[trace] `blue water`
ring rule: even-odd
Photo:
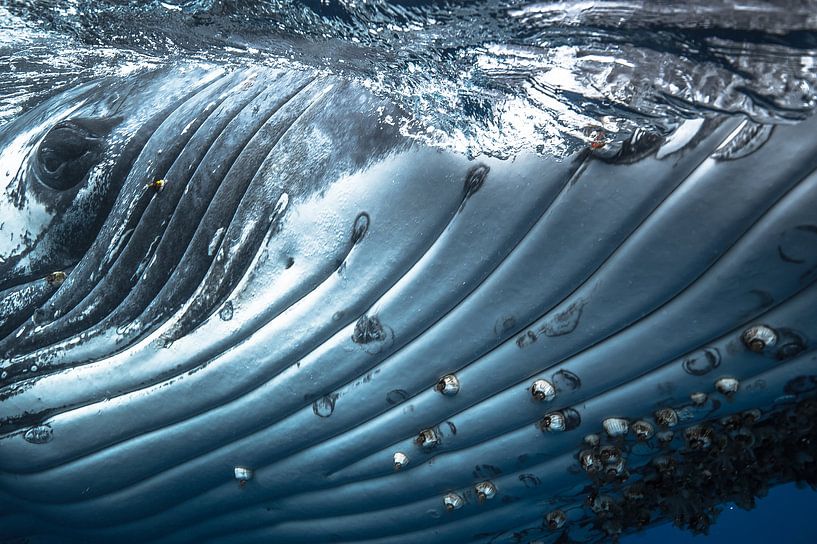
[[[709,535],[696,535],[680,530],[669,524],[653,528],[643,533],[630,536],[622,539],[622,544],[731,544],[735,543],[750,544],[817,544],[817,494],[808,488],[799,489],[793,484],[785,484],[770,490],[768,496],[758,500],[756,508],[750,511],[742,510],[735,506],[725,505],[717,523],[711,527]]]

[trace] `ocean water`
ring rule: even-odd
[[[622,539],[622,544],[712,544],[745,543],[812,544],[817,542],[817,525],[814,521],[814,513],[817,509],[817,493],[808,488],[802,489],[793,484],[786,484],[772,488],[767,496],[757,501],[756,508],[749,510],[744,510],[733,504],[725,504],[716,524],[711,527],[707,535],[695,535],[667,524]]]
[[[125,0],[0,1],[0,127],[56,92],[104,75],[123,78],[169,66],[273,66],[297,69],[307,68],[358,80],[375,93],[399,104],[405,115],[396,121],[406,135],[431,144],[482,156],[509,157],[521,151],[560,155],[601,137],[611,147],[643,128],[667,133],[689,118],[741,113],[763,123],[794,123],[817,112],[817,2],[780,0],[776,2],[699,0],[685,2],[593,1],[539,2],[524,1],[344,0],[176,0],[140,2]],[[622,540],[628,544],[758,542],[817,543],[817,494],[788,485],[773,490],[749,514],[728,504],[708,536],[692,536],[665,525]]]
[[[526,148],[557,155],[602,135],[609,142],[625,140],[636,128],[669,131],[685,118],[722,112],[744,113],[761,122],[792,122],[813,114],[817,105],[817,4],[809,1],[709,0],[686,1],[540,2],[517,0],[442,1],[438,0],[158,0],[143,2],[124,0],[13,0],[0,7],[0,76],[0,125],[53,91],[102,75],[126,76],[168,64],[262,65],[309,67],[355,79],[401,105],[407,115],[397,121],[407,135],[476,155],[509,156]]]

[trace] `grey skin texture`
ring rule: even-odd
[[[628,485],[656,481],[653,466],[696,462],[695,448],[708,450],[706,461],[733,461],[723,418],[735,414],[773,433],[781,415],[809,409],[817,378],[813,339],[817,334],[817,119],[770,128],[736,116],[689,120],[667,138],[640,132],[623,145],[594,145],[561,159],[522,154],[506,160],[466,156],[425,146],[400,134],[393,107],[354,84],[313,73],[261,70],[160,72],[115,81],[103,80],[60,94],[1,129],[0,152],[0,542],[30,543],[606,542],[634,529],[631,513],[649,514],[638,526],[671,519],[674,511],[647,502],[622,502]],[[760,479],[768,485],[796,477],[771,467]],[[692,496],[672,503],[685,512],[703,500]],[[536,382],[556,394],[541,400],[531,393]],[[582,455],[604,469],[588,471]]]

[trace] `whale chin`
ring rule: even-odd
[[[255,70],[132,75],[118,92],[106,81],[58,96],[4,128],[0,157],[20,157],[19,169],[0,201],[28,235],[0,264],[0,453],[1,539],[40,542],[606,542],[664,521],[705,533],[726,500],[747,507],[770,486],[791,480],[817,486],[817,360],[817,220],[817,119],[773,127],[729,116],[690,120],[669,136],[639,131],[623,143],[597,137],[570,156],[469,157],[406,137],[396,122],[404,113],[355,83],[313,73]]]

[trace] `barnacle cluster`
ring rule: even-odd
[[[680,528],[705,534],[720,512],[720,505],[730,502],[744,509],[754,508],[756,498],[764,496],[770,486],[791,481],[817,489],[817,400],[809,399],[762,414],[757,409],[694,425],[674,433],[676,439],[659,440],[659,432],[651,443],[652,453],[646,456],[633,450],[639,437],[617,438],[606,443],[587,439],[578,456],[579,463],[593,483],[587,489],[586,505],[592,526],[603,541],[617,541],[619,534],[637,531],[655,522],[670,521]]]

